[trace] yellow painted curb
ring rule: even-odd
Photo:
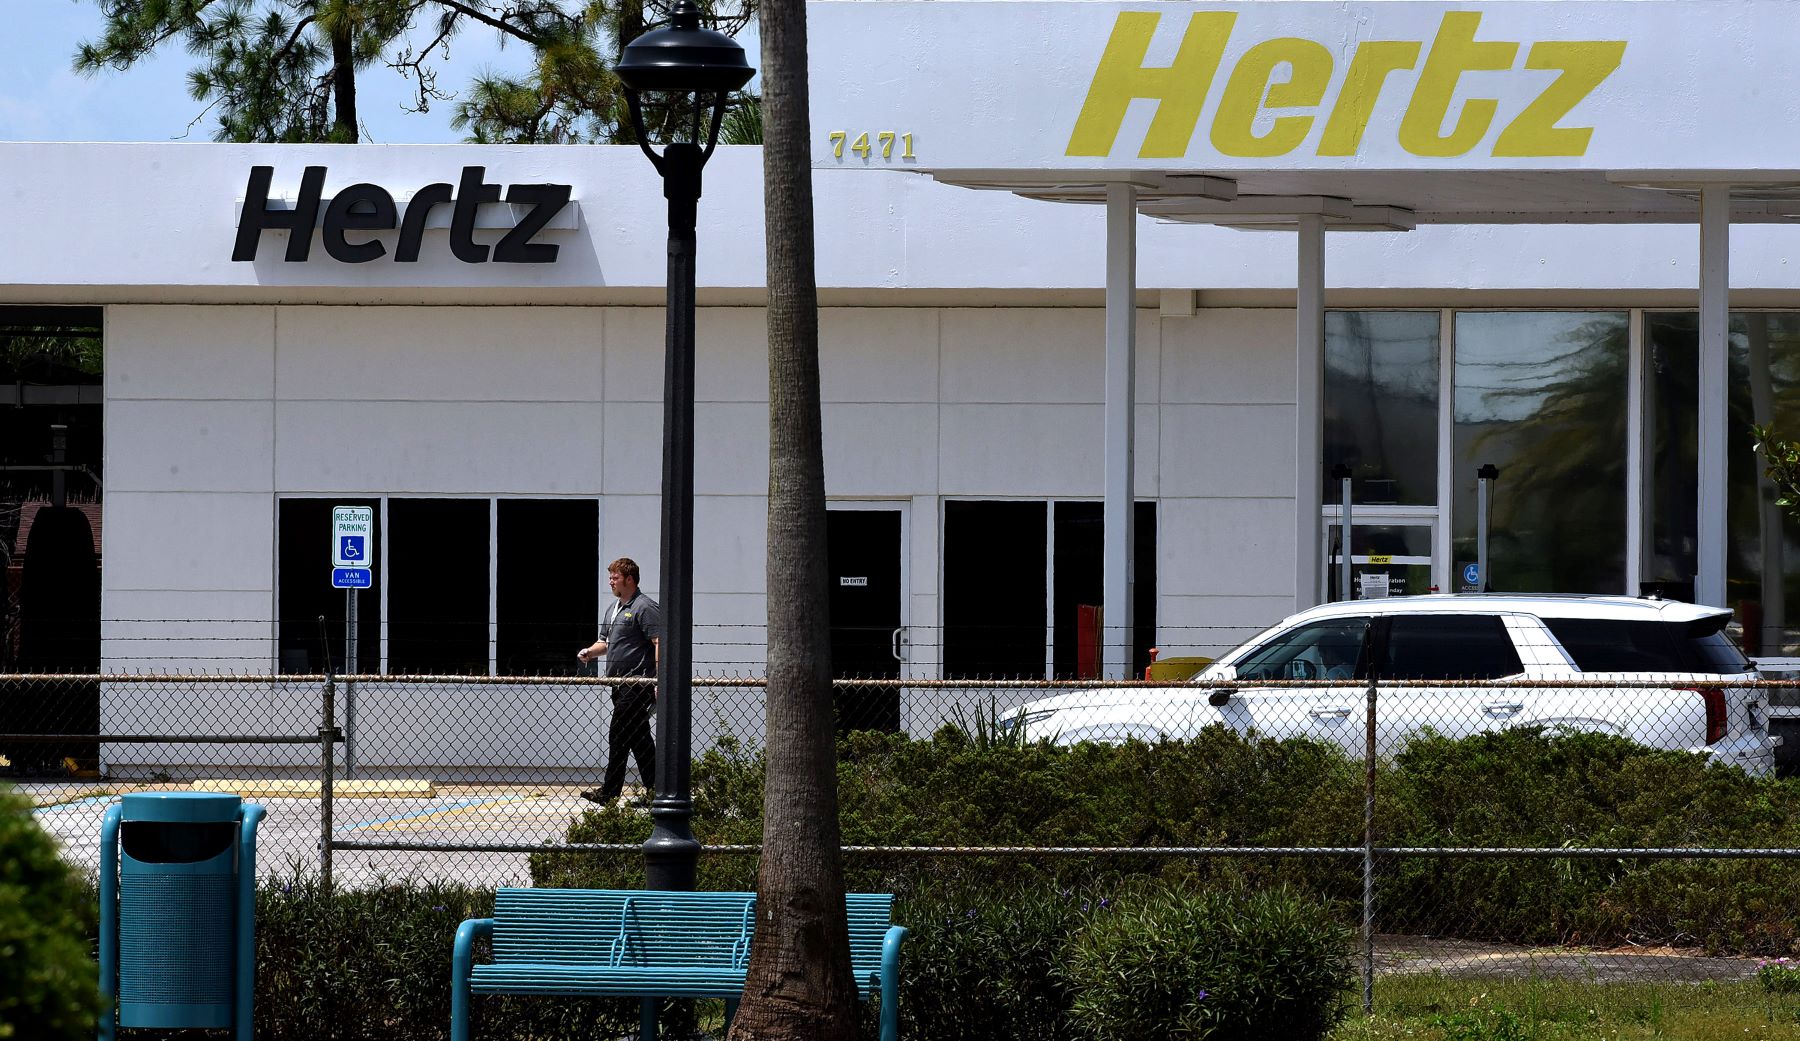
[[[321,783],[315,780],[249,779],[211,779],[194,781],[190,786],[192,790],[236,794],[240,797],[318,799],[321,795]],[[333,798],[431,798],[437,795],[432,781],[424,779],[336,781],[332,787]]]

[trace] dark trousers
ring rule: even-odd
[[[621,794],[625,777],[627,753],[634,756],[646,790],[655,784],[654,747],[651,725],[654,696],[648,689],[635,688],[624,693],[613,695],[613,708],[608,735],[608,761],[600,793],[602,799],[616,798]]]

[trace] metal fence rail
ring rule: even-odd
[[[1193,819],[1136,841],[1068,844],[1053,825],[1064,805],[1014,805],[1007,832],[895,836],[845,845],[851,864],[983,863],[989,858],[1058,872],[1058,865],[1104,865],[1130,874],[1175,865],[1265,881],[1292,877],[1345,907],[1358,930],[1366,999],[1380,973],[1473,972],[1499,958],[1556,971],[1574,950],[1605,979],[1748,978],[1759,954],[1791,953],[1800,942],[1800,909],[1739,919],[1739,933],[1706,935],[1673,912],[1656,956],[1635,949],[1614,921],[1588,920],[1574,893],[1642,891],[1659,883],[1800,892],[1800,780],[1775,777],[1770,717],[1796,701],[1800,683],[1725,677],[1624,681],[1286,679],[1172,683],[1026,679],[845,679],[835,685],[841,729],[901,732],[919,743],[944,733],[999,754],[1138,740],[1163,749],[1191,776],[1144,776],[1146,808],[1225,775],[1235,754],[1286,769],[1298,815],[1284,820],[1270,807],[1256,834],[1207,834]],[[570,836],[595,807],[579,795],[600,780],[613,691],[652,682],[587,677],[195,675],[0,675],[0,775],[35,801],[37,815],[75,864],[94,867],[100,816],[125,791],[203,785],[238,791],[268,807],[259,862],[270,876],[315,872],[328,884],[362,886],[409,876],[487,885],[530,881],[534,856],[587,856],[629,866],[640,845]],[[694,748],[721,763],[753,763],[763,740],[764,681],[758,676],[701,675],[694,679]],[[1545,746],[1567,772],[1540,791],[1481,791],[1482,769],[1505,770],[1456,757],[1507,752],[1485,740],[1566,732],[1607,735],[1594,745]],[[1657,778],[1643,771],[1709,760],[1695,804],[1644,815]],[[1744,792],[1760,801],[1764,832],[1723,827]],[[1527,814],[1548,806],[1580,825],[1564,845]],[[755,858],[756,841],[718,841],[702,857]],[[1517,908],[1534,901],[1569,920],[1522,926]],[[1416,779],[1430,769],[1470,789],[1430,794]],[[1576,778],[1606,776],[1632,792],[1579,792]],[[1293,774],[1295,749],[1306,749],[1319,774]],[[1625,749],[1666,754],[1617,768]],[[1220,760],[1194,758],[1194,749],[1217,746]],[[1519,820],[1464,820],[1474,810]],[[1457,906],[1427,906],[1450,893]]]

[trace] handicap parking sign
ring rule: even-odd
[[[373,509],[369,507],[340,507],[333,509],[332,551],[334,568],[368,569],[372,567],[371,555],[373,550]]]
[[[1462,569],[1462,582],[1465,587],[1479,588],[1480,582],[1480,569],[1478,563],[1465,563]]]

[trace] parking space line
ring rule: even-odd
[[[487,807],[500,805],[525,800],[526,796],[505,796],[501,797],[463,800],[445,807],[383,817],[357,823],[337,830],[386,830],[417,822],[444,818],[461,814]]]
[[[100,803],[108,803],[116,801],[123,797],[117,795],[97,795],[62,803],[52,804],[33,808],[33,816],[71,809],[85,807]]]

